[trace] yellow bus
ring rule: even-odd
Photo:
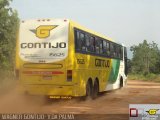
[[[57,97],[68,97],[89,96],[92,98],[96,98],[99,92],[120,88],[126,85],[127,71],[127,55],[126,48],[121,44],[114,42],[110,39],[100,34],[86,28],[71,20],[67,19],[38,19],[36,20],[31,20],[21,21],[19,32],[17,40],[16,53],[16,78],[20,81],[23,91],[30,94],[37,95],[44,95],[48,96],[52,98]]]

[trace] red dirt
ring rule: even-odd
[[[44,97],[34,96],[27,96],[19,94],[18,90],[16,88],[7,93],[0,96],[0,113],[48,113],[52,114],[57,113],[86,114],[86,117],[85,115],[78,117],[80,118],[81,117],[85,119],[97,119],[101,120],[106,119],[106,116],[110,118],[111,119],[128,119],[128,112],[129,104],[156,104],[160,103],[160,83],[148,82],[141,81],[129,80],[127,86],[121,89],[109,92],[107,92],[99,96],[97,99],[93,100],[90,99],[85,101],[80,101],[80,100],[76,98],[69,100],[54,100],[47,103]]]

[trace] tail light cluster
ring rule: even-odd
[[[70,82],[72,81],[72,70],[67,70],[67,81]]]

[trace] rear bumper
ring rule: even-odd
[[[21,90],[28,93],[28,94],[35,95],[40,95],[55,96],[74,96],[72,97],[76,96],[74,97],[79,96],[83,96],[83,94],[80,90],[78,85],[77,84],[73,85],[47,85],[43,84],[39,85],[34,84],[32,85],[25,85],[21,86]]]

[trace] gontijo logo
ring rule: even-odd
[[[150,109],[149,111],[145,111],[150,115],[156,115],[156,114],[159,109]]]
[[[46,38],[50,36],[50,31],[57,27],[57,25],[40,25],[40,26],[35,29],[37,30],[31,30],[34,34],[35,32],[35,35],[39,38]]]

